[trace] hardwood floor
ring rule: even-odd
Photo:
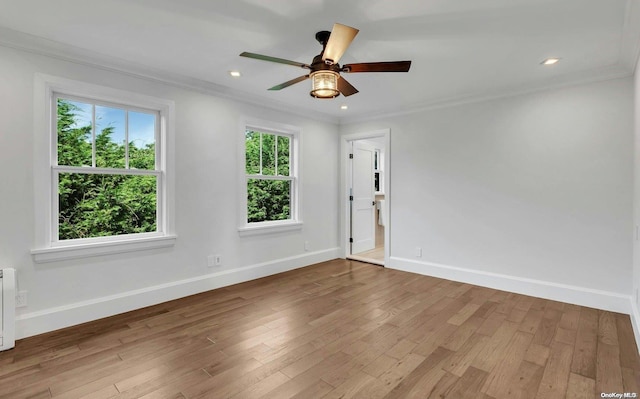
[[[18,341],[15,349],[0,353],[0,398],[306,398],[601,398],[600,393],[640,393],[640,361],[628,316],[377,267],[357,262],[335,260],[38,336]]]
[[[371,250],[365,251],[350,255],[348,258],[354,260],[380,265],[384,265],[384,245],[378,246]]]

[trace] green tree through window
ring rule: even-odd
[[[151,232],[157,231],[157,197],[159,176],[156,171],[155,128],[156,114],[98,106],[90,103],[58,98],[56,102],[57,110],[57,164],[56,171],[58,191],[58,240],[65,240]],[[150,132],[144,133],[144,125]]]
[[[292,219],[291,210],[292,191],[294,182],[290,173],[292,137],[286,135],[282,135],[249,130],[245,130],[246,167],[247,179],[247,223],[284,220]]]

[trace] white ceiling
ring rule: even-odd
[[[446,103],[632,74],[640,45],[640,0],[233,0],[0,0],[0,44],[14,30],[47,39],[49,47],[71,54],[91,56],[114,65],[129,65],[149,75],[206,87],[231,95],[297,111],[318,113],[339,120],[357,119],[385,113],[403,112]],[[410,73],[364,73],[343,75],[361,92],[348,98],[317,100],[308,96],[310,82],[302,82],[281,91],[266,91],[269,87],[307,73],[301,68],[238,57],[243,50],[308,63],[322,50],[313,35],[320,30],[330,30],[335,21],[358,28],[360,32],[341,60],[341,64],[359,62],[413,60]],[[548,57],[561,57],[562,61],[554,67],[542,67],[539,62]],[[240,70],[244,76],[235,80],[228,75],[228,70]],[[342,103],[350,106],[346,112],[340,109]]]

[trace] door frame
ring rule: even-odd
[[[349,195],[351,172],[351,164],[349,161],[350,145],[352,141],[384,137],[385,148],[384,165],[384,177],[383,182],[385,197],[384,211],[386,216],[384,234],[384,262],[385,266],[389,265],[391,242],[390,237],[392,215],[390,213],[391,191],[390,167],[391,151],[391,130],[387,128],[383,129],[359,133],[349,134],[341,136],[341,160],[340,164],[341,172],[340,202],[341,210],[340,230],[342,257],[346,259],[350,254],[350,245],[349,241],[351,220]]]

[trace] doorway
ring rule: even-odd
[[[342,146],[347,160],[345,171],[345,188],[347,200],[345,206],[345,258],[357,260],[384,266],[389,257],[389,186],[389,130],[385,130],[363,134],[344,136]]]

